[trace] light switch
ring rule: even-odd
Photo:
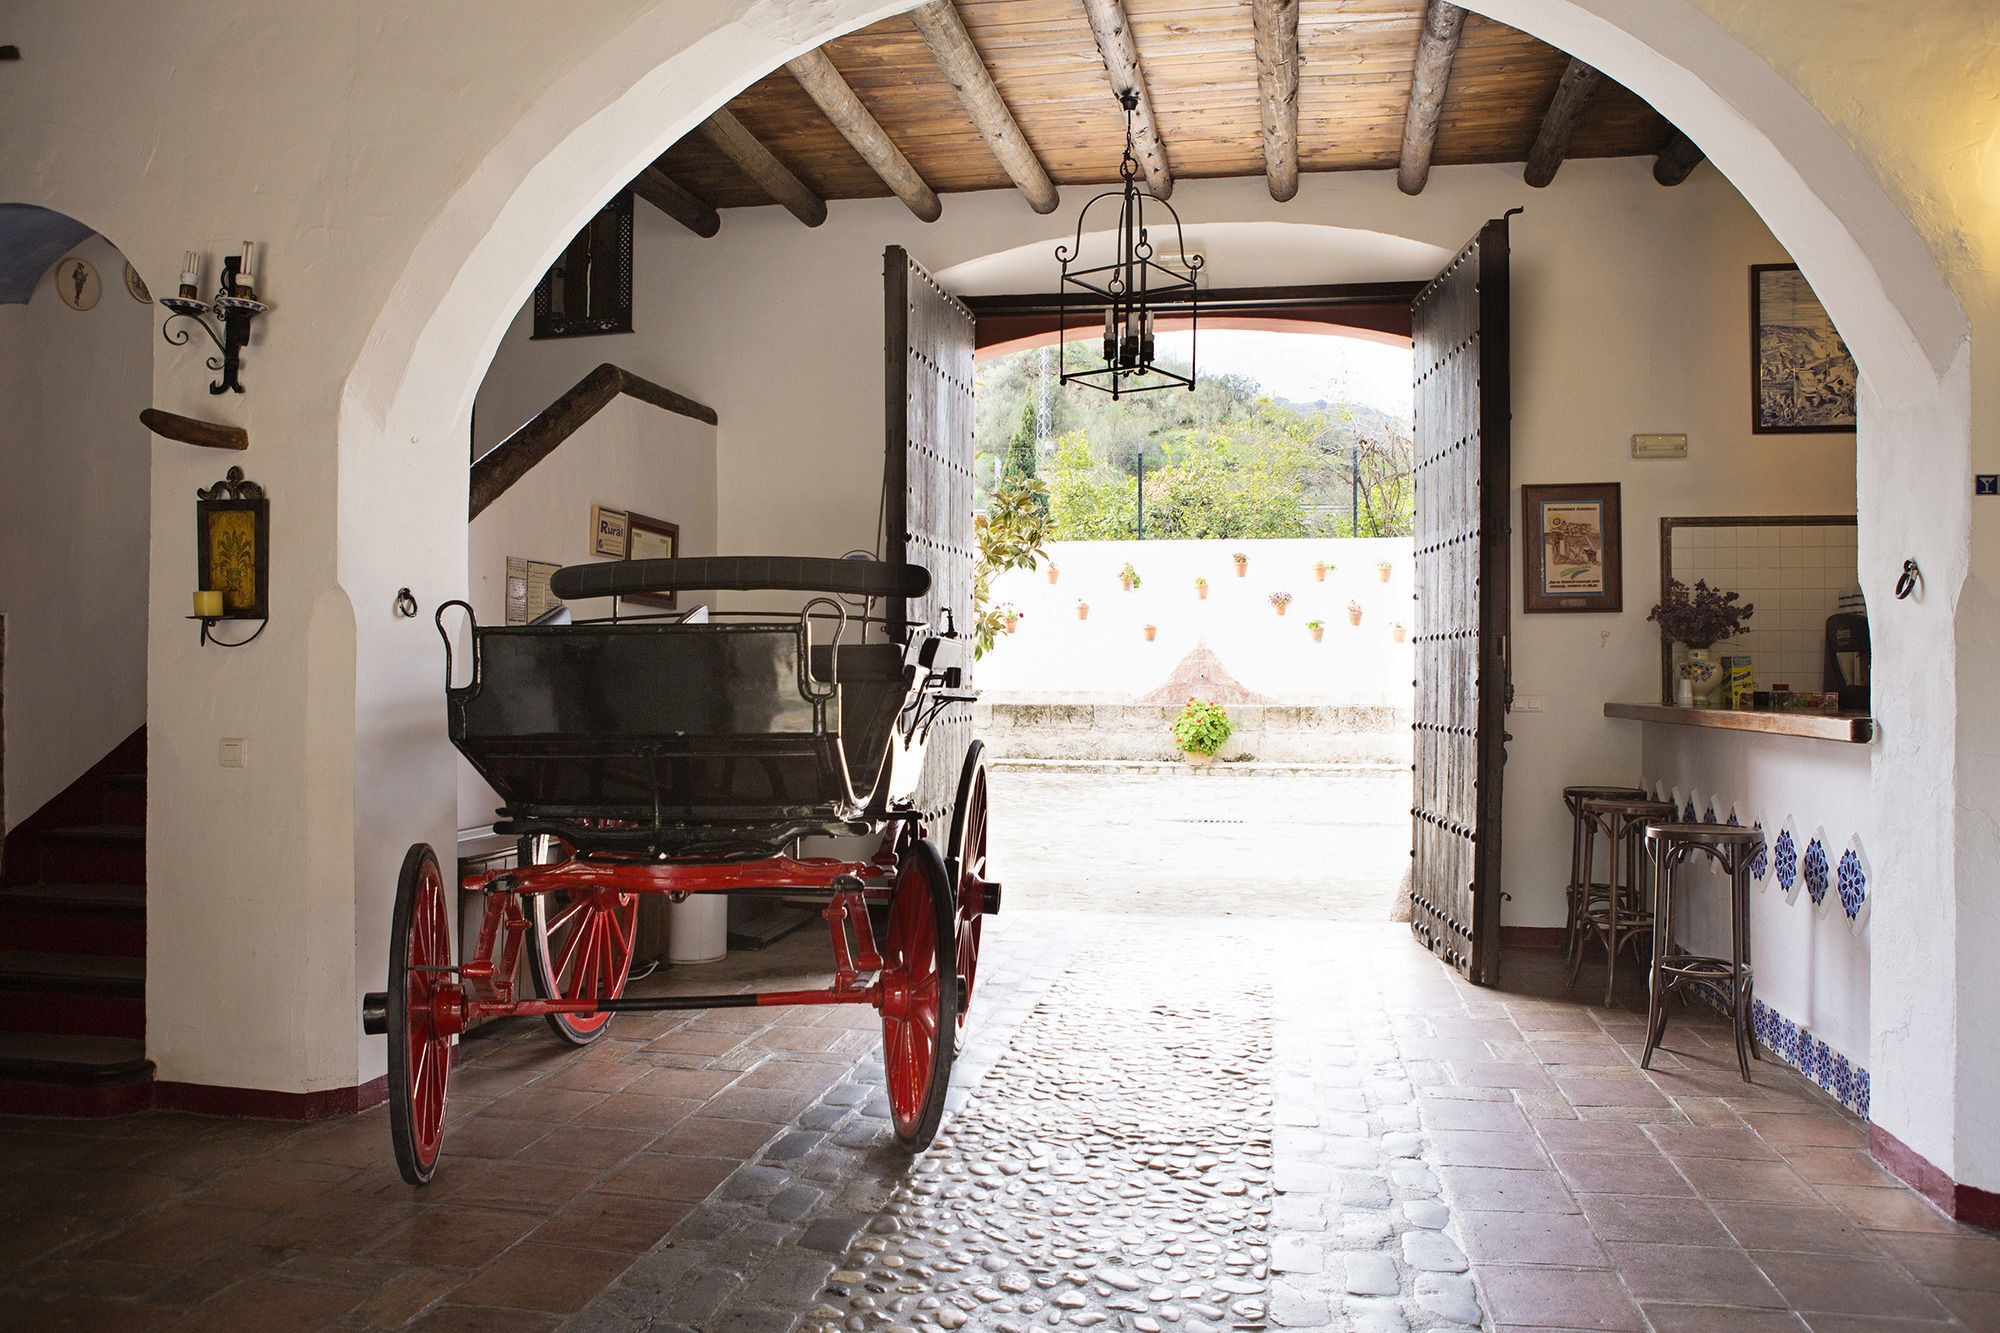
[[[235,737],[226,737],[221,739],[219,747],[219,765],[225,768],[246,768],[248,761],[247,738]]]
[[[1522,713],[1539,713],[1543,711],[1544,705],[1544,696],[1516,693],[1513,699],[1511,707],[1511,712]]]

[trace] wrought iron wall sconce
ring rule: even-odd
[[[212,303],[205,303],[198,297],[203,259],[199,252],[186,252],[177,296],[159,298],[172,312],[162,324],[163,338],[172,346],[186,345],[191,335],[184,329],[169,330],[176,319],[189,319],[214,341],[222,355],[207,358],[208,369],[222,372],[222,379],[211,383],[209,393],[245,392],[238,378],[240,349],[248,343],[252,319],[271,308],[255,298],[255,244],[245,241],[241,255],[223,259],[221,283]],[[222,322],[220,334],[207,317],[212,314]]]
[[[241,468],[231,467],[223,480],[197,491],[198,590],[194,592],[195,619],[201,622],[201,643],[227,647],[243,646],[258,637],[268,623],[269,538],[269,505],[261,485],[245,480]],[[258,620],[258,629],[245,639],[232,641],[214,638],[211,631],[222,620]]]

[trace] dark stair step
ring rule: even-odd
[[[38,835],[40,879],[48,883],[117,883],[143,885],[145,881],[145,829],[143,824],[94,824],[45,830]]]
[[[103,818],[107,823],[144,826],[146,810],[146,775],[141,773],[107,775],[102,782]]]
[[[98,1116],[130,1114],[147,1108],[152,1101],[153,1063],[144,1056],[143,1041],[129,1038],[31,1033],[0,1033],[0,1114]]]
[[[0,947],[12,951],[143,957],[146,942],[145,891],[143,885],[32,884],[0,887]]]
[[[0,951],[0,1032],[49,1033],[144,1038],[145,960],[141,957],[120,957]]]

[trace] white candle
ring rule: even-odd
[[[195,251],[184,252],[183,270],[181,274],[180,283],[183,288],[192,290],[184,291],[183,295],[191,295],[200,288],[201,255]]]
[[[238,274],[240,282],[246,286],[253,285],[255,276],[254,242],[244,241]]]

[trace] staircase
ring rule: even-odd
[[[146,1109],[152,1102],[153,1064],[145,1058],[145,736],[143,727],[75,783],[7,835],[0,865],[0,1114],[114,1116]]]

